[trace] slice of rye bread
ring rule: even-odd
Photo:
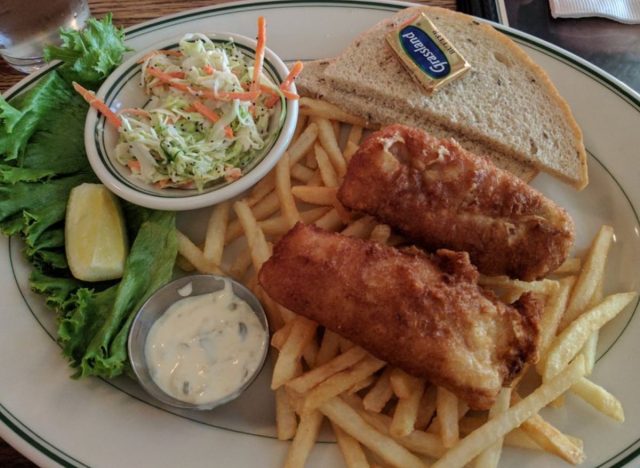
[[[439,138],[453,138],[464,148],[475,154],[487,156],[499,167],[508,171],[527,182],[533,179],[538,172],[531,164],[513,158],[509,155],[493,149],[487,146],[482,142],[473,140],[463,133],[452,131],[430,121],[418,114],[402,112],[397,106],[387,105],[385,101],[373,96],[363,96],[353,93],[348,93],[336,88],[332,88],[323,75],[325,68],[330,64],[331,60],[317,60],[310,62],[306,62],[303,71],[296,81],[297,90],[302,95],[327,101],[339,107],[345,111],[359,116],[374,124],[385,125],[399,123],[420,128]]]
[[[581,131],[574,119],[567,103],[560,95],[544,71],[538,66],[511,40],[488,25],[479,22],[470,16],[437,7],[413,7],[398,12],[390,18],[379,23],[361,35],[325,69],[324,75],[332,87],[339,87],[343,92],[382,98],[403,113],[412,111],[450,130],[467,136],[514,158],[530,162],[542,171],[550,173],[579,189],[584,188],[588,182],[586,155]],[[429,96],[404,67],[385,40],[386,34],[420,12],[424,12],[470,63],[472,68],[468,73]]]

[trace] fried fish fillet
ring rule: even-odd
[[[360,345],[375,356],[416,376],[423,377],[453,392],[475,409],[489,409],[502,386],[507,385],[521,370],[525,364],[536,359],[541,303],[534,295],[525,294],[512,306],[501,303],[493,294],[477,286],[478,272],[470,263],[467,253],[440,250],[434,255],[428,255],[416,248],[402,250],[329,232],[299,223],[275,245],[274,254],[263,266],[259,274],[260,285],[275,301],[297,313],[313,320]]]
[[[454,140],[439,140],[418,129],[397,125],[393,125],[371,135],[360,147],[349,163],[348,170],[337,197],[346,207],[368,213],[397,229],[418,244],[432,250],[443,248],[468,252],[472,262],[482,274],[505,275],[525,280],[539,279],[555,269],[565,260],[574,241],[574,224],[567,212],[537,191],[511,174],[498,168],[486,158],[474,155],[460,147]]]

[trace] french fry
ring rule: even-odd
[[[375,219],[373,217],[366,215],[348,225],[341,233],[342,235],[364,239],[369,237],[376,223]]]
[[[522,429],[516,428],[504,436],[503,441],[504,445],[514,447],[526,449],[531,450],[542,450]]]
[[[305,156],[305,166],[313,170],[313,169],[317,169],[317,162],[315,158],[315,154],[313,150],[309,150]]]
[[[557,281],[548,279],[528,282],[509,278],[506,276],[487,276],[481,275],[477,283],[482,286],[486,286],[506,288],[516,291],[519,293],[530,292],[546,295],[553,293],[559,286]]]
[[[352,215],[350,211],[345,208],[340,201],[336,198],[333,204],[334,207],[340,218],[343,222],[343,223],[348,224],[350,223],[352,219]]]
[[[258,222],[258,225],[266,237],[279,237],[283,235],[290,230],[289,221],[283,216],[274,216],[274,217]]]
[[[590,375],[592,373],[597,357],[597,349],[599,338],[599,331],[595,331],[590,335],[581,352],[585,356],[586,368],[586,375]],[[600,277],[598,285],[595,290],[590,302],[591,307],[602,301],[603,295],[603,291],[604,275]]]
[[[477,414],[473,415],[468,415],[460,419],[459,420],[459,434],[465,436],[476,430],[486,423],[488,419],[488,414]]]
[[[339,348],[340,336],[330,330],[325,329],[322,339],[318,354],[316,361],[316,365],[319,366],[323,365],[331,360],[339,354]]]
[[[177,231],[178,249],[178,253],[182,256],[201,273],[211,273],[221,275],[223,273],[217,265],[209,261],[205,258],[203,253],[186,235],[179,231]]]
[[[280,208],[280,201],[275,191],[272,191],[255,205],[251,209],[253,217],[259,221],[263,220],[277,212]],[[225,237],[225,243],[228,244],[239,237],[243,235],[243,229],[238,218],[229,223]],[[246,204],[243,200],[242,202]]]
[[[257,222],[265,235],[266,236],[272,236],[279,237],[289,231],[289,226],[287,221],[281,216],[277,216],[269,219]],[[301,221],[306,224],[313,223],[327,213],[331,209],[327,207],[319,207],[300,212]]]
[[[403,237],[399,235],[395,234],[391,234],[387,242],[387,245],[392,246],[400,246],[407,243],[407,240]]]
[[[290,173],[292,178],[304,183],[306,183],[312,179],[314,175],[314,168],[309,168],[299,163],[297,163],[290,168]]]
[[[295,143],[308,123],[308,117],[305,115],[300,115],[298,118],[294,132],[294,133],[291,139],[291,142]]]
[[[314,147],[316,159],[318,166],[324,185],[328,187],[338,187],[339,183],[338,179],[338,175],[330,160],[328,155],[321,145],[317,144]]]
[[[329,400],[323,402],[319,409],[323,414],[344,431],[385,461],[393,466],[407,468],[425,468],[426,466],[421,460],[388,436],[386,436],[377,431],[364,421],[360,415],[345,402],[338,397],[334,397]]]
[[[328,231],[332,231],[334,232],[340,229],[344,224],[334,207],[314,223],[318,227]]]
[[[195,268],[186,258],[179,254],[176,258],[176,266],[185,272],[191,272],[195,270]]]
[[[475,460],[474,464],[476,468],[496,468],[498,465],[502,450],[503,438],[500,438],[492,445],[483,451]],[[489,418],[494,418],[503,413],[509,408],[511,396],[511,388],[502,388],[494,404],[489,412]]]
[[[350,369],[336,373],[315,387],[306,395],[302,410],[303,412],[311,411],[319,407],[328,400],[346,391],[352,386],[356,384],[368,376],[374,373],[386,364],[382,361],[377,359],[372,356],[367,356],[356,364]]]
[[[398,368],[394,368],[390,376],[390,380],[391,386],[396,396],[400,398],[409,398],[414,389],[420,385],[421,379],[410,375]]]
[[[300,135],[299,137],[288,149],[290,160],[290,165],[294,165],[300,161],[313,146],[318,136],[318,126],[314,123],[310,123]]]
[[[280,387],[293,378],[296,367],[307,344],[313,338],[317,325],[304,317],[298,316],[294,320],[291,330],[279,354],[275,364],[272,377],[271,388],[274,390]]]
[[[419,405],[418,413],[415,424],[415,428],[419,430],[423,430],[427,428],[432,420],[436,410],[437,403],[436,399],[437,387],[431,384],[424,392]]]
[[[536,444],[544,450],[559,457],[572,464],[580,464],[584,459],[583,449],[572,440],[556,428],[543,419],[540,415],[536,414],[524,422],[520,427]]]
[[[282,317],[285,322],[289,322],[298,317],[298,315],[286,308],[280,305],[277,305],[279,311]]]
[[[316,205],[333,206],[336,200],[337,187],[320,187],[298,186],[294,186],[291,191],[296,198],[303,202]]]
[[[363,132],[363,126],[359,125],[352,125],[349,132],[348,136],[347,141],[357,145],[359,145],[362,138]]]
[[[340,131],[341,129],[340,124],[338,121],[334,120],[330,120],[331,123],[333,128],[334,136],[338,142],[340,139]]]
[[[367,123],[363,118],[349,114],[338,107],[326,101],[317,100],[306,97],[301,97],[299,103],[300,114],[304,116],[322,117],[320,118],[330,119],[349,124],[365,127]]]
[[[371,426],[384,435],[392,437],[398,443],[415,453],[432,457],[437,458],[443,455],[446,450],[438,436],[421,431],[413,430],[407,435],[400,437],[394,436],[390,431],[392,422],[392,418],[386,415],[374,412],[364,410],[362,401],[356,398],[349,397],[344,400],[354,408],[360,417]]]
[[[275,191],[270,193],[259,202],[251,208],[254,216],[256,220],[260,221],[265,219],[277,212],[280,208],[280,201],[277,194]]]
[[[326,152],[331,163],[337,174],[340,178],[344,176],[346,172],[346,162],[340,149],[334,133],[333,128],[329,120],[322,118],[317,118],[313,121],[318,125],[318,138],[323,148]],[[316,148],[316,159],[318,159],[318,153]],[[320,161],[318,160],[318,164],[320,165]]]
[[[354,365],[366,357],[368,353],[360,347],[354,347],[345,353],[338,356],[323,364],[292,380],[287,383],[287,387],[299,393],[306,393],[314,387],[332,376]]]
[[[252,188],[249,196],[243,200],[251,207],[261,201],[275,189],[275,172],[276,171],[272,170]]]
[[[379,413],[393,396],[393,390],[390,382],[390,378],[393,368],[389,366],[387,366],[374,385],[365,396],[363,400],[363,405],[366,410]]]
[[[308,186],[323,186],[324,183],[319,169],[315,169],[313,177],[305,184]],[[313,152],[314,156],[314,161],[316,161],[316,165],[317,167],[317,162],[315,159],[315,152]]]
[[[548,380],[559,373],[576,355],[584,345],[590,335],[616,316],[621,311],[638,295],[634,292],[615,294],[607,297],[600,304],[581,315],[566,328],[552,343],[543,364],[543,379]]]
[[[585,375],[591,375],[596,361],[597,355],[597,349],[599,337],[599,331],[595,331],[590,335],[582,349],[581,352],[585,357],[587,374]]]
[[[342,453],[347,468],[368,468],[370,467],[363,449],[358,441],[345,432],[337,425],[331,422],[332,428],[335,434],[338,445]]]
[[[369,239],[374,242],[377,242],[382,244],[386,244],[391,234],[391,230],[389,226],[384,224],[377,224],[371,232]]]
[[[457,411],[458,417],[458,430],[460,434],[460,421],[463,419],[470,408],[462,399],[458,399]],[[441,434],[441,424],[439,419],[437,415],[436,415],[427,429],[426,428],[427,432],[435,434]],[[437,390],[436,392],[436,409],[437,407]]]
[[[303,352],[303,358],[307,365],[311,368],[315,367],[317,359],[319,348],[316,339],[311,339],[308,343]]]
[[[331,208],[325,207],[319,207],[299,212],[303,222],[307,224],[311,224],[314,223],[329,212]]]
[[[349,162],[353,156],[358,150],[360,146],[350,141],[347,141],[344,152],[343,154],[346,161]]]
[[[307,459],[317,439],[323,419],[322,413],[316,410],[302,415],[295,435],[289,449],[284,465],[285,468],[304,468]]]
[[[240,200],[234,203],[234,209],[245,234],[251,255],[253,265],[255,270],[259,271],[262,265],[271,255],[271,248],[267,242],[262,231],[258,225],[256,219],[248,205]]]
[[[542,359],[546,354],[548,348],[555,337],[561,319],[565,311],[571,289],[575,281],[575,277],[570,276],[559,280],[559,288],[551,296],[545,305],[540,321],[539,355]],[[543,370],[539,360],[536,366],[538,373],[542,374]]]
[[[404,398],[400,398],[394,412],[390,428],[390,433],[394,438],[401,437],[408,435],[414,430],[416,420],[422,395],[424,392],[425,383],[423,379],[417,380],[408,397]]]
[[[268,319],[269,326],[271,330],[278,330],[285,325],[285,321],[280,310],[277,303],[271,299],[260,285],[256,285],[255,289],[252,290],[262,304]]]
[[[585,378],[583,378],[571,387],[571,391],[605,415],[619,422],[624,422],[624,413],[623,408],[619,400],[603,388]]]
[[[440,423],[440,434],[442,439],[443,445],[447,448],[453,447],[459,440],[458,413],[458,399],[453,393],[442,387],[438,387],[436,397],[436,409],[438,416],[438,420]]]
[[[505,435],[504,440],[505,445],[534,450],[543,450],[543,448],[539,445],[521,428],[517,428]],[[583,449],[583,444],[581,440],[560,432],[541,418],[536,418],[535,415],[532,419],[539,419],[542,423],[540,429],[536,428],[533,430],[542,434],[547,430],[546,426],[550,426],[553,430],[548,434],[542,436],[548,440],[554,432],[577,448],[579,454]],[[473,416],[463,418],[460,422],[460,433],[466,436],[486,423],[486,419],[482,417]],[[548,452],[554,454],[555,448],[549,448]],[[561,440],[557,445],[561,446],[565,443]],[[544,444],[551,443],[544,441]]]
[[[297,420],[295,411],[284,388],[282,387],[275,390],[276,412],[276,422],[277,438],[280,440],[290,440],[295,436],[297,428]]]
[[[581,258],[576,257],[566,259],[564,263],[553,272],[554,275],[575,275],[580,272],[582,263]]]
[[[587,309],[590,303],[598,285],[603,275],[607,256],[613,237],[613,228],[605,225],[599,231],[593,241],[575,285],[572,291],[566,311],[560,325],[561,332],[582,313]]]
[[[339,342],[340,352],[343,353],[347,352],[349,350],[355,346],[351,341],[346,338],[341,336]]]
[[[285,153],[278,162],[276,166],[276,192],[280,202],[280,208],[282,215],[290,228],[294,226],[301,219],[291,192],[291,187],[289,167],[289,155],[286,151]]]
[[[276,349],[281,350],[287,340],[292,328],[294,321],[290,321],[273,333],[270,344]]]
[[[432,468],[450,468],[463,467],[488,447],[536,414],[545,406],[567,390],[584,375],[584,356],[578,356],[572,363],[550,381],[544,383],[528,396],[511,407],[504,413],[490,420],[480,428],[473,432],[463,439],[434,464]]]
[[[358,392],[367,388],[373,385],[376,380],[376,376],[372,374],[353,386],[349,388],[348,393],[353,394],[358,393]]]
[[[238,253],[233,260],[229,268],[229,273],[232,277],[236,279],[241,280],[245,274],[247,270],[252,264],[251,253],[247,248]]]
[[[228,222],[230,207],[230,202],[226,201],[215,206],[212,212],[208,223],[203,252],[204,256],[207,261],[217,265],[221,264],[225,241],[225,235]]]

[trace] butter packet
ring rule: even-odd
[[[386,39],[403,64],[411,73],[414,78],[431,94],[451,81],[460,77],[471,68],[469,64],[423,12],[403,24],[398,28],[387,34]]]

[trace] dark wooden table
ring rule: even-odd
[[[547,0],[511,0],[506,2],[510,25],[557,44],[583,57],[608,71],[635,89],[640,93],[640,26],[629,26],[602,19],[554,20],[550,17]],[[115,25],[128,26],[161,16],[189,9],[224,2],[217,0],[89,0],[92,14],[99,17],[112,11]],[[35,466],[0,438],[0,467],[25,467]],[[4,91],[24,77],[7,66],[4,62],[0,61],[0,92]],[[419,3],[455,8],[455,0],[427,0]]]

